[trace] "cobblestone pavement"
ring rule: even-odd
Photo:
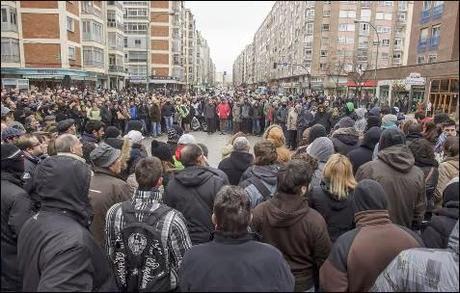
[[[195,132],[190,132],[190,134],[194,135],[198,143],[204,143],[208,148],[209,152],[208,157],[208,161],[211,167],[217,167],[222,158],[221,151],[224,146],[228,141],[231,137],[231,135],[221,135],[217,132],[211,135],[201,131]],[[255,143],[261,139],[261,137],[253,136],[248,136],[248,140],[250,141],[251,145],[251,152],[253,151],[253,147]],[[150,155],[150,145],[153,138],[149,137],[144,140],[144,144]],[[161,141],[166,142],[167,138],[165,134],[158,139]]]

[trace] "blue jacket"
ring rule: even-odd
[[[137,106],[132,106],[131,108],[130,106],[129,113],[130,111],[131,120],[137,120],[138,118],[138,111]]]

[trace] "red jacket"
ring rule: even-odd
[[[227,103],[220,103],[216,108],[219,119],[228,119],[228,118],[230,114],[231,109],[229,104]]]

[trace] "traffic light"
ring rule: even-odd
[[[278,63],[274,62],[273,67],[273,69],[276,69],[277,68],[277,64]]]

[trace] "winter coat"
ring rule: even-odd
[[[314,172],[313,173],[310,183],[310,188],[319,187],[321,183],[323,175],[322,176],[323,172],[326,162],[324,162],[318,161],[318,165]]]
[[[168,206],[181,212],[186,220],[191,240],[194,245],[201,243],[208,242],[214,227],[211,221],[212,212],[216,195],[223,185],[228,185],[228,179],[224,172],[217,169],[209,167],[192,166],[176,172],[169,182],[165,192],[164,201]]]
[[[281,124],[285,124],[287,121],[288,112],[288,108],[282,106],[277,109],[275,119],[275,123]]]
[[[289,111],[288,115],[286,127],[287,127],[287,130],[297,130],[297,125],[298,115],[297,111],[293,108]]]
[[[294,288],[294,279],[285,260],[279,250],[272,246],[255,241],[253,235],[249,234],[234,238],[227,237],[216,231],[212,242],[192,247],[192,249],[186,252],[181,264],[180,273],[180,288],[182,292],[292,292]]]
[[[2,170],[1,173],[1,291],[21,291],[22,287],[21,278],[18,270],[17,247],[17,242],[19,233],[25,221],[33,215],[31,202],[27,193],[22,187],[21,173],[15,173]]]
[[[316,211],[310,208],[306,198],[296,194],[288,194],[277,192],[273,198],[258,205],[253,211],[253,229],[262,236],[263,242],[273,245],[282,252],[290,267],[291,271],[296,279],[296,289],[309,289],[313,287],[315,283],[315,275],[329,254],[330,248],[330,240],[327,230],[327,226],[322,216]]]
[[[285,137],[282,128],[278,125],[270,125],[265,131],[262,138],[270,141],[274,143],[277,151],[278,157],[277,161],[280,163],[284,163],[289,161],[291,156],[289,151],[285,146]]]
[[[459,176],[459,156],[454,157],[448,157],[440,164],[438,169],[439,173],[438,183],[434,195],[434,200],[436,209],[442,207],[442,194],[448,182],[455,177]]]
[[[326,184],[323,181],[320,186],[314,187],[308,197],[309,206],[319,212],[323,217],[326,222],[331,242],[335,242],[338,237],[344,233],[354,228],[354,214],[352,206],[352,198],[354,194],[350,193],[347,198],[340,200],[336,199],[329,191]]]
[[[258,188],[249,178],[256,177],[270,192],[269,199],[273,196],[276,191],[277,185],[277,177],[279,169],[279,165],[274,165],[260,166],[254,165],[256,166],[250,166],[243,174],[240,181],[239,186],[243,187],[247,194],[250,200],[251,204],[251,208],[255,208],[259,204],[265,200],[263,193]]]
[[[347,128],[340,128],[334,131],[331,139],[334,145],[335,152],[341,154],[345,156],[351,151],[359,147],[359,133],[352,127]]]
[[[327,133],[329,133],[331,128],[331,117],[330,113],[326,112],[317,112],[315,115],[314,120],[312,124],[319,124],[323,125],[326,129]]]
[[[141,104],[140,106],[139,104],[138,111],[138,118],[141,119],[147,119],[149,114],[148,115],[149,111],[148,106],[145,104]]]
[[[150,120],[153,122],[160,122],[161,120],[161,112],[160,105],[157,103],[155,103],[150,107],[149,112]]]
[[[23,180],[26,181],[30,179],[33,175],[35,169],[40,160],[41,159],[28,153],[24,151],[23,150],[24,158],[24,169]]]
[[[110,110],[108,106],[103,106],[101,109],[101,118],[102,122],[103,122],[107,125],[111,125],[112,123],[113,116],[112,115],[111,108]]]
[[[378,159],[367,163],[361,166],[356,173],[357,182],[363,179],[372,179],[380,183],[386,192],[389,202],[389,212],[392,222],[409,228],[419,228],[423,219],[426,207],[425,186],[424,175],[421,169],[415,166],[415,160],[409,148],[405,145],[395,145],[381,150],[378,154]]]
[[[227,103],[220,103],[217,107],[216,109],[218,117],[223,120],[228,119],[230,115],[231,111],[230,105]]]
[[[240,181],[242,175],[250,165],[252,165],[254,157],[251,153],[247,152],[241,152],[233,151],[228,158],[226,158],[219,163],[218,168],[224,172],[227,176],[231,185],[237,185]]]
[[[382,186],[373,180],[364,180],[356,186],[353,197],[354,220],[356,224],[356,228],[341,235],[334,244],[328,258],[320,269],[320,287],[322,291],[330,292],[367,292],[371,287],[380,273],[400,251],[410,248],[424,246],[417,234],[406,227],[396,225],[391,222],[388,210],[389,203],[385,191]]]
[[[251,105],[248,103],[244,103],[241,108],[241,117],[244,119],[252,118],[250,117],[251,113],[252,109],[251,110]]]
[[[234,104],[232,110],[233,122],[237,123],[241,122],[241,106],[237,104]]]
[[[416,248],[403,251],[393,260],[379,276],[371,290],[375,292],[459,292],[459,227],[458,220],[450,236],[447,249],[436,249]]]
[[[359,147],[353,149],[347,153],[347,157],[349,158],[351,163],[353,167],[353,172],[355,175],[359,167],[368,162],[372,160],[373,152],[376,144],[380,140],[381,130],[379,127],[373,127],[368,130],[365,134],[362,142]]]
[[[90,221],[92,212],[88,196],[91,174],[89,166],[80,159],[62,155],[48,157],[37,167],[35,179],[39,195],[41,199],[41,211],[25,223],[20,233],[18,243],[18,253],[19,267],[23,275],[23,291],[112,291],[116,290],[113,274],[104,251],[94,239],[89,230]]]
[[[128,184],[110,171],[110,170],[97,167],[94,167],[90,185],[89,196],[90,202],[93,212],[93,219],[90,228],[90,230],[96,241],[102,248],[104,247],[105,227],[105,219],[107,212],[114,204],[131,199],[133,194]]]
[[[264,117],[263,109],[263,105],[259,103],[260,104],[255,104],[253,107],[253,119],[260,119]]]
[[[212,104],[206,103],[204,107],[204,117],[207,119],[214,119],[214,118],[216,114],[216,108],[214,104]]]
[[[164,104],[161,110],[161,113],[163,117],[169,117],[173,116],[175,112],[175,108],[172,104],[168,103],[167,103],[165,104]]]
[[[90,155],[91,151],[95,149],[97,147],[98,139],[92,134],[90,134],[86,132],[85,132],[81,135],[80,140],[81,144],[82,142],[83,158],[88,162],[90,162]]]

